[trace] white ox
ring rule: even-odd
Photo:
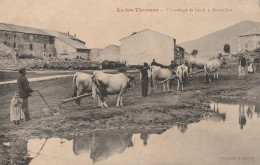
[[[117,107],[122,106],[123,106],[122,99],[123,101],[123,96],[122,96],[126,91],[126,90],[132,86],[131,82],[134,80],[134,77],[129,75],[126,75],[122,73],[114,74],[103,73],[102,71],[95,71],[94,70],[92,79],[96,86],[97,94],[99,95],[100,99],[101,107],[108,107],[105,101],[105,97],[108,95],[111,95],[118,94],[117,102],[116,105]]]
[[[93,106],[95,106],[96,98],[96,87],[92,80],[91,75],[84,73],[80,72],[76,72],[76,73],[73,78],[73,88],[74,92],[72,97],[80,96],[81,95],[85,93],[89,93],[92,92],[93,102],[94,100]],[[74,101],[79,105],[80,105],[81,98]]]
[[[162,68],[158,66],[152,66],[150,67],[151,77],[151,81],[154,87],[154,91],[155,90],[157,89],[157,85],[156,80],[168,80],[164,82],[163,83],[163,91],[165,91],[165,84],[167,85],[167,89],[169,92],[169,83],[172,77],[172,71],[168,69]]]
[[[190,57],[188,60],[188,65],[189,69],[188,67],[189,73],[192,73],[192,69],[195,67],[200,68],[202,69],[206,63],[211,59],[207,58],[198,58]]]
[[[178,84],[177,90],[180,90],[180,86],[181,84],[181,89],[182,91],[187,77],[188,75],[188,67],[183,64],[179,66],[178,65],[176,73]]]
[[[204,69],[206,81],[211,82],[212,73],[214,75],[214,79],[217,78],[218,80],[218,71],[220,67],[221,66],[223,61],[222,58],[216,58],[218,59],[211,60],[207,62],[204,66]]]

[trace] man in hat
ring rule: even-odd
[[[238,68],[238,77],[243,79],[246,73],[246,72],[245,68],[247,64],[246,61],[245,57],[242,55],[241,56],[239,59]]]
[[[174,74],[174,70],[177,65],[176,64],[176,60],[175,63],[172,59],[170,66],[169,64],[169,70],[171,70]]]
[[[25,117],[25,120],[28,121],[31,119],[30,116],[28,104],[28,97],[32,95],[31,94],[34,90],[29,87],[29,83],[27,78],[25,77],[26,73],[26,68],[21,68],[20,70],[19,68],[19,72],[20,76],[19,74],[17,81],[18,87],[19,97],[22,98],[22,109],[24,113]]]
[[[140,79],[142,87],[142,97],[146,97],[148,93],[148,64],[146,63],[144,63],[144,65],[142,69],[141,70],[140,75]]]
[[[151,66],[160,66],[160,64],[158,64],[155,60],[154,58],[151,64]]]

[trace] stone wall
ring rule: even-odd
[[[0,42],[13,49],[18,55],[18,56],[23,55],[31,55],[39,57],[50,56],[56,56],[56,53],[54,43],[54,37],[45,35],[37,34],[33,34],[17,32],[7,31],[0,31]]]
[[[98,69],[101,64],[98,62],[92,62],[85,60],[66,60],[54,58],[51,58],[47,60],[37,59],[21,59],[17,61],[16,69],[23,67],[34,69],[70,69],[68,68],[77,69]]]

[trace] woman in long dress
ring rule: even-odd
[[[22,100],[19,96],[18,93],[15,92],[11,101],[10,110],[10,119],[13,123],[14,122],[15,125],[19,125],[19,121],[25,118],[24,113],[22,109]]]

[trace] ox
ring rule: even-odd
[[[188,67],[183,64],[179,66],[178,65],[176,73],[178,84],[177,90],[180,90],[180,86],[181,86],[181,90],[183,90],[183,87],[185,83],[188,73]]]
[[[131,83],[134,79],[134,77],[129,75],[126,75],[122,73],[114,74],[103,73],[102,71],[95,71],[93,72],[93,76],[92,78],[97,88],[96,89],[98,94],[100,98],[101,107],[103,108],[103,106],[108,107],[106,103],[104,98],[108,95],[111,95],[118,94],[117,102],[116,106],[119,107],[119,106],[123,106],[122,99],[123,99],[122,95],[125,93],[128,88],[132,87],[132,85]]]
[[[207,62],[204,66],[204,70],[205,74],[206,82],[211,82],[211,79],[213,73],[214,79],[217,78],[218,80],[218,71],[223,62],[222,58],[223,60],[223,58],[218,57],[217,59],[211,60]]]
[[[163,91],[165,91],[165,84],[167,85],[167,89],[169,92],[169,83],[172,77],[172,71],[168,69],[162,68],[158,66],[152,66],[150,67],[151,77],[151,84],[153,84],[154,88],[155,91],[157,89],[157,85],[156,81],[157,79],[162,80],[168,80],[164,82],[163,83]]]
[[[85,73],[77,72],[76,73],[73,78],[73,87],[74,93],[72,97],[80,96],[81,95],[85,93],[89,93],[92,92],[93,102],[94,100],[93,106],[95,106],[96,94],[96,87],[92,80],[91,75]],[[74,101],[79,105],[80,105],[80,100],[82,99],[78,99]]]
[[[188,61],[188,67],[189,67],[188,69],[189,73],[192,73],[192,69],[196,66],[198,69],[202,69],[204,66],[210,59],[206,58],[198,58],[190,57]]]

